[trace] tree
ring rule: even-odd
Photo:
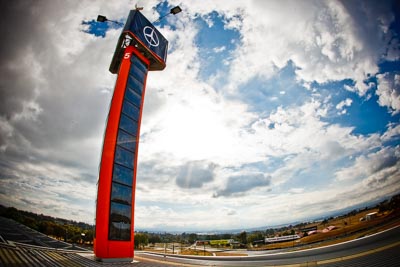
[[[58,224],[55,224],[54,227],[54,235],[57,239],[61,239],[64,238],[65,234],[65,230],[63,226]]]
[[[135,249],[139,249],[145,247],[143,246],[148,245],[149,239],[147,234],[145,233],[135,233],[134,240]]]
[[[238,236],[239,242],[241,242],[243,244],[247,244],[247,233],[246,231],[242,231]]]
[[[275,231],[276,233],[275,229],[271,228],[269,230],[268,228],[265,232],[267,236],[271,237],[275,236]]]
[[[255,241],[264,240],[264,235],[260,232],[254,232],[250,234],[249,234],[247,238],[248,243],[253,243]]]
[[[188,240],[189,244],[193,244],[198,238],[197,234],[193,233],[192,233],[188,235]]]
[[[84,242],[90,242],[88,243],[92,244],[94,236],[94,230],[92,229],[88,229],[90,230],[85,230],[84,232],[85,236],[84,238]]]
[[[155,234],[151,234],[149,237],[149,243],[153,244],[157,243],[161,243],[161,239],[160,236],[159,236]]]

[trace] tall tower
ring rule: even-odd
[[[102,261],[113,260],[132,260],[134,255],[134,210],[138,148],[147,74],[148,70],[163,70],[166,65],[168,42],[152,24],[137,10],[131,10],[119,40],[109,69],[111,73],[118,74],[110,107],[104,138],[99,174],[96,210],[96,220],[94,244],[94,253],[97,259]]]

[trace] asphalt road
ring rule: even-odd
[[[184,256],[178,255],[165,257],[161,254],[134,252],[139,257],[157,259],[166,262],[171,262],[192,265],[215,266],[275,266],[279,265],[310,266],[400,266],[400,227],[396,227],[378,234],[335,245],[324,247],[292,252],[247,256],[204,257],[200,256]]]

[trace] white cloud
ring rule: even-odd
[[[336,173],[336,179],[339,181],[348,180],[369,179],[373,176],[379,175],[379,173],[385,172],[386,169],[394,167],[399,165],[400,154],[398,150],[399,146],[394,148],[384,148],[376,152],[360,156],[355,159],[354,164],[348,167],[342,169]],[[400,179],[398,176],[397,179]]]
[[[222,46],[220,47],[216,47],[212,50],[216,53],[220,53],[226,50],[226,46]]]
[[[213,181],[215,178],[214,170],[216,166],[214,164],[205,162],[197,161],[192,162],[188,162],[184,165],[180,167],[180,169],[176,178],[176,183],[179,187],[184,188],[200,188],[204,185],[202,184]]]
[[[214,197],[227,196],[233,196],[239,194],[239,195],[252,190],[253,189],[259,187],[265,187],[271,185],[271,177],[261,173],[248,173],[236,176],[232,176],[228,178],[226,185],[223,189],[217,191],[214,195]]]
[[[293,188],[288,191],[291,193],[296,194],[300,194],[306,191],[305,190],[304,188]]]
[[[384,47],[389,41],[380,37],[386,34],[381,27],[376,27],[375,23],[365,23],[365,17],[354,12],[364,13],[371,21],[377,20],[371,13],[373,7],[367,6],[358,11],[350,4],[337,1],[322,2],[318,1],[297,2],[289,1],[269,2],[256,1],[247,5],[244,12],[240,13],[242,24],[237,28],[242,35],[241,44],[236,51],[231,73],[232,83],[245,82],[255,76],[270,77],[274,74],[276,69],[280,69],[291,60],[298,68],[296,72],[298,80],[309,82],[315,81],[319,83],[323,83],[333,80],[353,79],[356,83],[354,89],[361,95],[365,95],[371,86],[364,83],[369,74],[373,75],[378,72],[377,61],[385,51]],[[393,18],[384,10],[380,10],[380,25],[388,26]],[[246,72],[242,72],[242,67],[246,65]]]
[[[377,75],[378,84],[378,88],[376,92],[379,98],[378,103],[382,106],[386,106],[390,110],[393,115],[400,113],[400,74],[395,74],[385,73]]]
[[[352,103],[352,99],[348,98],[340,102],[336,105],[336,109],[340,112],[337,113],[342,114],[346,114],[347,112],[347,110],[343,107],[350,107]]]
[[[254,214],[280,214],[283,210],[287,210],[288,214],[279,218],[293,219],[307,217],[307,214],[323,214],[326,209],[341,209],[349,205],[360,204],[367,199],[361,193],[372,191],[370,187],[364,186],[358,189],[360,196],[352,199],[345,195],[340,195],[344,192],[337,180],[330,180],[323,177],[336,170],[337,177],[342,177],[355,167],[338,170],[336,164],[353,156],[365,153],[369,156],[360,156],[357,162],[364,158],[387,159],[373,165],[370,161],[355,169],[364,170],[366,165],[376,166],[369,171],[367,176],[359,176],[361,180],[368,179],[393,162],[394,150],[382,150],[375,156],[370,152],[380,147],[380,135],[358,136],[352,134],[353,129],[329,124],[322,122],[325,107],[317,101],[307,103],[300,107],[280,108],[263,120],[258,120],[251,125],[251,130],[244,131],[237,138],[235,150],[242,155],[247,155],[233,161],[220,161],[209,153],[209,159],[217,161],[220,166],[214,170],[213,180],[208,182],[199,190],[195,188],[185,193],[179,192],[179,201],[175,200],[175,207],[174,212],[179,213],[183,212],[178,206],[183,203],[195,205],[199,211],[206,209],[197,203],[206,203],[207,209],[212,210],[221,205],[220,200],[224,199],[224,205],[233,205],[237,211],[236,215],[242,218],[239,224],[232,221],[225,222],[233,228],[238,227],[243,223],[254,226],[261,225],[265,223],[278,223],[277,221],[255,218]],[[280,187],[290,185],[290,180],[303,173],[311,173],[315,171],[315,166],[321,166],[320,180],[325,180],[324,185],[318,189],[319,193],[314,193],[306,188],[289,188],[289,193],[300,196],[280,195]],[[165,176],[162,183],[158,182],[162,190],[148,188],[146,192],[138,193],[138,199],[164,202],[168,198],[176,199],[177,191],[174,185],[174,173],[179,171],[173,171]],[[225,168],[230,162],[237,166],[261,160],[268,166],[271,162],[271,157],[283,158],[283,162],[274,169],[269,176],[254,173],[257,169],[241,168],[237,170]],[[173,160],[176,155],[169,153],[155,159],[161,169],[165,169],[181,160]],[[260,207],[259,203],[264,199],[270,201],[275,196],[283,204],[271,207]],[[393,191],[383,184],[380,196]],[[304,185],[310,187],[312,183],[321,183],[317,181],[304,181]],[[385,140],[393,140],[393,134],[387,134]],[[256,196],[257,202],[250,200],[249,196]],[[331,195],[330,199],[320,197],[324,195]],[[210,199],[212,191],[217,198]],[[159,177],[157,170],[151,175]],[[208,217],[204,215],[203,222],[206,223]],[[251,208],[244,209],[245,202]],[[254,218],[252,222],[248,220],[246,216]],[[197,153],[193,152],[190,156],[194,157]],[[235,132],[235,127],[229,129]],[[340,182],[346,181],[343,177]],[[148,145],[144,143],[143,148]],[[144,169],[140,168],[139,173]],[[291,205],[287,203],[297,203]]]
[[[384,142],[388,142],[400,139],[400,124],[390,123],[387,130],[382,136],[382,141]]]
[[[0,196],[3,202],[26,210],[26,201],[32,204],[30,210],[51,215],[93,222],[97,169],[99,162],[103,131],[107,113],[106,108],[112,95],[102,95],[101,90],[113,88],[114,78],[108,71],[108,65],[120,30],[110,30],[105,38],[97,38],[81,31],[81,22],[93,13],[93,20],[102,4],[97,6],[85,1],[71,5],[67,3],[38,1],[32,4],[17,2],[7,8],[14,8],[11,17],[2,17],[12,27],[16,34],[3,34],[3,26],[1,31],[5,39],[2,43],[2,51],[9,51],[2,57],[1,66],[2,72],[0,91],[3,101],[1,107],[1,149],[2,173],[1,188],[9,190]],[[36,10],[40,10],[42,16],[37,16]],[[46,201],[38,201],[38,195]],[[71,214],[72,209],[78,212]],[[48,209],[47,204],[53,207]]]
[[[336,109],[341,110],[345,107],[350,107],[352,103],[352,100],[348,98],[347,98],[336,105]]]

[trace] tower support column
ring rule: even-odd
[[[147,74],[150,62],[133,46],[128,46],[124,51],[110,107],[105,133],[99,174],[96,216],[96,229],[94,243],[94,251],[96,258],[103,261],[108,259],[117,260],[132,260],[134,255],[134,211],[136,180],[138,147],[140,132],[140,126],[143,107]]]

